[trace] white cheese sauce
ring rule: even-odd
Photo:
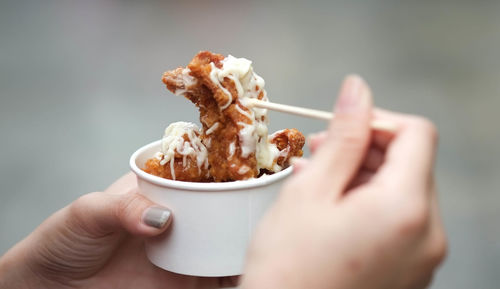
[[[236,58],[230,55],[222,60],[222,68],[218,68],[211,62],[210,80],[220,88],[227,96],[228,102],[219,107],[222,110],[226,109],[234,100],[232,96],[229,92],[222,84],[224,78],[228,78],[234,82],[238,96],[236,105],[236,109],[249,120],[248,123],[242,122],[237,123],[240,129],[238,134],[242,157],[247,157],[254,152],[257,160],[257,170],[263,168],[275,171],[281,170],[281,167],[274,165],[274,161],[280,153],[274,144],[271,144],[268,140],[268,128],[267,109],[257,108],[256,107],[248,108],[247,103],[248,100],[257,98],[262,94],[261,100],[268,101],[267,94],[264,88],[265,82],[262,77],[254,73],[250,60],[243,58]],[[229,150],[230,158],[234,153],[234,149],[230,145]]]
[[[175,155],[177,153],[183,155],[183,167],[186,167],[187,163],[187,157],[190,156],[196,158],[197,168],[201,171],[201,167],[208,168],[208,154],[205,146],[199,137],[200,129],[195,124],[187,122],[177,122],[169,125],[165,130],[161,145],[161,151],[154,156],[160,160],[160,165],[170,164],[172,179],[175,180],[175,171],[174,167]],[[188,140],[183,139],[185,134],[187,136]]]
[[[218,122],[215,123],[209,128],[205,131],[206,135],[210,135],[212,133],[219,127],[220,123]]]
[[[189,68],[184,68],[182,71],[181,77],[180,82],[181,80],[181,86],[184,88],[179,88],[175,90],[174,94],[179,96],[184,94],[188,91],[189,87],[193,86],[197,84],[197,79],[190,75],[190,71],[191,72]]]

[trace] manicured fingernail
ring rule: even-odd
[[[168,222],[171,216],[171,212],[167,209],[162,207],[154,206],[146,209],[143,216],[143,222],[148,226],[160,229],[164,227]]]
[[[359,107],[367,105],[369,101],[369,95],[370,91],[363,79],[357,75],[349,75],[345,80],[338,99],[335,110],[338,112],[348,112],[357,111]]]

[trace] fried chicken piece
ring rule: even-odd
[[[298,130],[293,128],[294,129],[286,129],[278,131],[269,136],[269,142],[275,144],[278,150],[279,150],[279,154],[276,160],[276,164],[283,168],[289,167],[290,163],[289,164],[291,157],[302,157],[303,153],[302,148],[305,143],[305,138],[303,134]]]
[[[200,136],[200,130],[195,124],[183,122],[177,122],[168,126],[163,137],[161,151],[157,153],[155,157],[148,160],[147,161],[143,170],[148,173],[161,177],[174,180],[198,182],[207,182],[211,180],[208,168],[207,150],[201,141]]]
[[[242,180],[257,177],[263,171],[274,173],[289,165],[289,159],[293,156],[301,156],[304,139],[303,135],[295,129],[279,131],[268,138],[268,122],[266,109],[253,107],[249,108],[246,104],[249,99],[256,98],[264,101],[268,101],[264,87],[264,80],[254,72],[249,60],[242,58],[226,57],[206,51],[202,51],[193,58],[186,68],[182,67],[164,73],[162,79],[170,91],[177,95],[183,95],[198,107],[202,126],[200,137],[208,152],[209,175],[215,182]]]
[[[175,155],[173,167],[174,174],[172,174],[172,170],[169,164],[161,164],[161,159],[156,158],[152,158],[147,161],[143,170],[147,173],[164,178],[169,179],[181,181],[198,182],[208,182],[212,181],[207,170],[198,167],[196,161],[189,157],[186,161],[186,165],[183,164],[183,155]]]
[[[241,180],[256,177],[259,172],[256,154],[258,142],[267,144],[267,117],[261,110],[256,113],[245,106],[242,102],[245,97],[251,97],[267,100],[263,86],[263,80],[251,70],[247,70],[245,75],[235,75],[235,73],[227,73],[224,69],[226,58],[219,54],[215,54],[205,51],[197,54],[186,68],[179,67],[175,70],[166,72],[163,76],[163,80],[169,90],[178,95],[183,95],[195,104],[200,112],[200,121],[203,126],[201,137],[209,152],[208,159],[210,166],[210,174],[215,181],[224,181]],[[236,58],[228,58],[232,60]]]

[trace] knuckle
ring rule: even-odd
[[[427,118],[419,116],[413,116],[411,119],[411,125],[427,136],[435,143],[438,141],[438,130],[435,124]]]
[[[430,211],[427,205],[422,202],[413,202],[411,205],[406,207],[401,215],[398,224],[398,231],[401,235],[411,237],[422,234],[425,231],[429,224],[430,216]]]
[[[120,196],[116,206],[114,207],[115,209],[114,213],[117,216],[121,219],[125,216],[127,216],[132,214],[140,207],[141,207],[144,202],[144,200],[142,196],[138,194],[133,193],[129,193],[129,194],[122,195]]]
[[[101,192],[92,192],[81,196],[72,203],[71,203],[70,207],[70,211],[75,214],[79,216],[79,215],[84,214],[91,208],[100,202],[101,198]]]
[[[134,201],[134,197],[131,196],[127,194],[128,195],[124,195],[120,196],[118,201],[115,207],[114,206],[115,212],[114,210],[115,215],[120,216],[124,214],[126,212],[130,210],[130,209],[133,205]]]
[[[99,192],[93,192],[81,196],[73,202],[68,206],[69,216],[67,220],[71,228],[82,228],[84,232],[99,233],[99,226],[96,226],[94,218],[89,218],[89,215],[93,215],[98,207],[103,203],[103,193]]]
[[[441,232],[434,237],[433,238],[429,247],[429,253],[428,258],[431,266],[435,267],[442,263],[446,257],[447,256],[448,248],[448,242],[446,236]]]
[[[354,129],[351,130],[346,130],[340,133],[338,137],[340,143],[347,146],[351,148],[358,148],[364,146],[365,141],[366,137],[363,132],[359,132]]]

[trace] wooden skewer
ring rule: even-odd
[[[325,120],[330,120],[334,117],[334,113],[323,111],[305,108],[287,105],[275,103],[270,102],[257,99],[248,99],[245,104],[250,107],[256,107],[268,109],[302,116],[318,119]],[[372,120],[371,127],[376,130],[383,131],[394,132],[397,130],[397,126],[393,123],[389,121],[381,120]]]

